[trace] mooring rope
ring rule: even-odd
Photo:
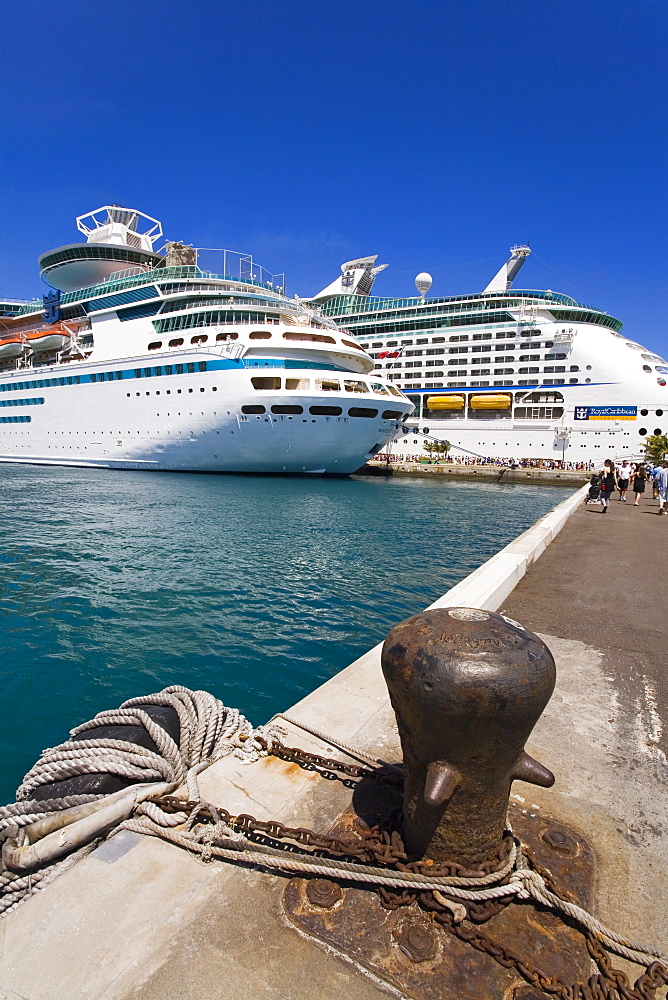
[[[39,800],[33,797],[40,788],[51,783],[84,774],[114,774],[139,786],[158,781],[177,786],[185,782],[192,797],[199,798],[197,774],[227,754],[235,754],[248,764],[269,753],[284,732],[275,724],[255,728],[238,710],[229,708],[208,692],[192,690],[175,684],[155,694],[128,700],[117,709],[102,712],[70,732],[71,739],[53,748],[47,748],[25,776],[16,793],[16,802],[0,809],[0,844],[16,842],[18,849],[25,844],[29,829],[40,821],[45,821],[68,810],[82,809],[98,801],[102,806],[110,797],[99,794],[82,794]],[[7,913],[33,892],[43,888],[94,847],[93,843],[84,845],[63,859],[59,858],[28,874],[10,870],[0,861],[0,915]],[[99,738],[78,740],[73,738],[94,729],[111,725],[143,726],[157,748],[157,752],[122,740]],[[147,705],[170,707],[177,713],[180,724],[179,745],[140,706]],[[158,806],[150,814],[158,821]],[[171,824],[171,817],[162,819],[164,825]]]
[[[460,922],[468,915],[464,904],[514,897],[520,900],[532,899],[551,910],[567,915],[588,930],[612,952],[640,965],[647,965],[656,960],[668,961],[662,954],[615,933],[582,908],[569,902],[547,889],[544,879],[535,871],[526,867],[520,844],[516,839],[507,862],[502,868],[486,876],[474,877],[453,876],[433,877],[411,872],[396,873],[360,862],[347,862],[319,857],[315,859],[294,856],[295,845],[291,844],[291,854],[265,847],[248,840],[222,822],[204,828],[196,834],[166,828],[167,824],[155,821],[152,814],[141,815],[145,808],[144,804],[138,807],[139,815],[123,823],[123,829],[154,836],[201,855],[206,862],[214,857],[282,871],[400,889],[417,889],[434,892],[439,902],[450,909],[456,922]],[[186,814],[180,813],[181,824]],[[446,897],[456,897],[454,902]]]

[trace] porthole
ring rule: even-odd
[[[205,390],[205,388],[204,387],[200,387],[200,392],[204,392]]]
[[[643,437],[647,435],[647,429],[645,428],[640,428],[638,432],[640,436],[644,436]]]
[[[663,414],[663,410],[661,409],[657,409],[655,412],[657,416],[662,416]]]
[[[271,407],[271,412],[275,414],[303,414],[303,406],[292,404],[276,404]]]
[[[661,432],[661,428],[655,428],[653,432],[654,435],[661,435],[662,431]]]
[[[590,378],[586,378],[585,381],[585,383],[591,383],[591,379]]]
[[[342,414],[342,408],[338,406],[314,405],[309,408],[310,415],[316,415],[338,416]]]
[[[352,417],[360,417],[373,418],[378,415],[378,409],[366,407],[350,407],[347,414]]]
[[[592,370],[592,366],[591,365],[587,365],[586,368],[587,371]]]
[[[648,410],[646,409],[641,409],[640,413],[641,413],[642,416],[647,416],[648,414]]]

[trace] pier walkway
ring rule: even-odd
[[[667,749],[668,705],[665,666],[667,594],[663,581],[668,517],[658,517],[658,504],[645,496],[639,508],[613,500],[608,515],[600,515],[600,505],[580,506],[583,490],[436,602],[436,606],[466,605],[501,611],[543,636],[557,662],[557,689],[526,748],[557,775],[551,790],[515,782],[512,800],[525,810],[562,821],[579,830],[595,849],[597,878],[595,914],[609,926],[665,953],[668,949]],[[0,923],[0,998],[14,1000],[62,1000],[73,997],[112,1000],[236,1000],[239,993],[285,1000],[378,1000],[388,995],[383,985],[290,927],[281,906],[286,879],[217,862],[206,865],[170,844],[126,833],[115,836]],[[248,766],[228,756],[200,775],[202,796],[233,811],[326,831],[351,800],[349,788],[273,756]],[[398,736],[381,672],[378,645],[291,709],[289,716],[388,761],[399,758]],[[286,743],[329,756],[338,755],[330,745],[290,725]]]
[[[666,583],[668,543],[668,516],[659,517],[658,502],[645,495],[636,508],[632,497],[624,504],[614,493],[608,513],[602,517],[600,504],[591,504],[578,509],[565,528],[514,589],[501,611],[531,630],[581,642],[600,651],[604,672],[613,688],[615,709],[635,731],[637,760],[657,766],[666,780],[668,745],[668,587]]]

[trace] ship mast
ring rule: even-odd
[[[510,248],[511,257],[501,268],[484,290],[484,293],[493,292],[501,292],[509,290],[515,277],[516,277],[524,262],[531,252],[530,246],[525,245],[518,245]]]

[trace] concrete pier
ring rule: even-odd
[[[599,505],[584,507],[582,489],[433,605],[497,609],[542,635],[557,663],[557,689],[526,748],[557,775],[552,790],[515,783],[513,801],[527,811],[551,816],[583,832],[596,853],[596,915],[614,929],[667,952],[668,853],[665,835],[668,795],[666,676],[663,670],[667,601],[660,558],[668,530],[668,517],[658,517],[658,504],[645,497],[640,508],[613,500],[608,514],[602,517]],[[218,862],[204,864],[175,846],[124,832],[110,840],[0,922],[0,1000],[166,1000],[235,1000],[240,993],[284,1000],[368,1000],[398,994],[335,952],[296,932],[282,913],[284,878]],[[248,766],[228,756],[199,777],[203,797],[232,811],[325,831],[350,802],[350,788],[272,756]],[[399,759],[398,735],[381,672],[379,645],[293,707],[289,716],[386,760]],[[286,743],[332,757],[341,752],[289,725]]]
[[[488,464],[472,465],[461,465],[454,463],[433,461],[395,462],[388,464],[381,460],[370,460],[355,475],[414,477],[418,476],[435,477],[442,479],[478,480],[493,482],[526,483],[534,485],[572,485],[577,487],[590,480],[592,472],[585,470],[544,469],[535,467],[513,469],[508,467]]]

